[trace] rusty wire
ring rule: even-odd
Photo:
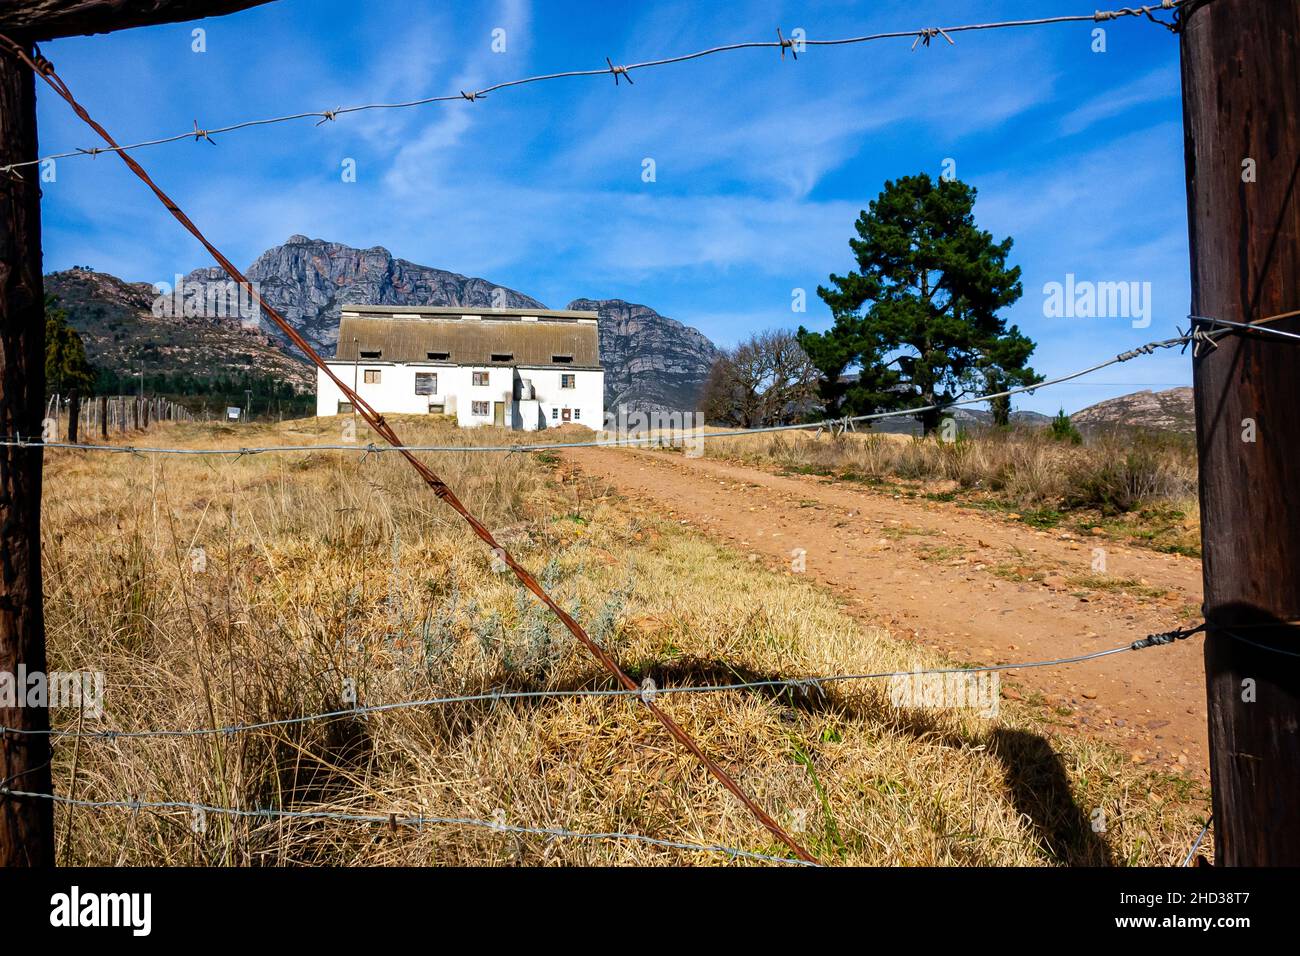
[[[730,52],[755,49],[778,49],[783,60],[788,49],[796,61],[799,52],[808,47],[838,47],[894,39],[912,39],[913,52],[921,45],[929,48],[932,38],[941,37],[954,46],[953,34],[966,32],[1085,22],[1107,22],[1127,17],[1144,18],[1175,33],[1179,28],[1178,12],[1188,0],[1161,0],[1157,3],[1111,10],[1097,10],[1092,13],[941,27],[927,27],[832,39],[787,38],[778,28],[776,41],[747,41],[720,45],[686,54],[621,65],[606,57],[606,67],[563,71],[503,81],[474,91],[458,90],[452,93],[390,103],[380,102],[295,113],[238,122],[220,127],[201,129],[196,119],[191,130],[122,146],[76,148],[27,161],[0,166],[0,173],[15,174],[17,169],[54,160],[149,147],[188,140],[213,142],[212,135],[313,118],[318,126],[350,113],[380,110],[406,109],[442,102],[466,101],[473,103],[497,91],[540,82],[583,77],[613,76],[616,85],[623,79],[632,84],[631,71],[669,66]],[[1175,21],[1169,22],[1156,18],[1155,11],[1175,11]]]
[[[170,197],[152,180],[148,174],[78,102],[68,87],[34,44],[31,56],[23,46],[0,33],[0,43],[42,78],[109,146],[173,216],[206,249],[229,276],[247,289],[252,298],[282,332],[339,388],[370,427],[401,454],[439,498],[449,505],[511,570],[519,581],[551,610],[580,643],[628,690],[639,690],[639,685],[628,676],[605,649],[588,635],[580,623],[562,608],[529,572],[495,538],[489,529],[465,506],[443,480],[406,447],[384,417],[335,374],[295,328],[270,306],[238,268],[215,247]],[[680,725],[654,702],[642,696],[642,702],[673,737],[705,766],[709,773],[730,792],[776,838],[805,862],[817,861],[769,815],[694,740]]]

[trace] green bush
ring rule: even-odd
[[[1067,441],[1076,445],[1082,443],[1082,436],[1072,423],[1068,415],[1061,409],[1051,422],[1049,428],[1049,433],[1055,441]]]

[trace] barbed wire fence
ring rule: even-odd
[[[23,731],[0,726],[0,733],[45,733],[55,738],[126,739],[230,735],[336,718],[450,704],[567,696],[636,698],[767,830],[794,854],[794,859],[710,844],[696,844],[620,832],[587,832],[468,818],[409,816],[218,806],[189,801],[91,800],[20,790],[12,779],[0,781],[0,796],[47,800],[70,807],[209,813],[243,819],[314,819],[383,826],[455,825],[559,839],[628,841],[669,848],[722,854],[736,859],[815,866],[819,862],[763,810],[654,701],[660,696],[764,689],[801,694],[820,693],[831,683],[934,674],[963,674],[1067,665],[1176,642],[1206,629],[1206,624],[1152,635],[1121,646],[1072,657],[991,666],[820,676],[697,686],[663,687],[636,684],[622,669],[502,546],[415,452],[517,452],[579,447],[615,447],[662,442],[664,437],[496,446],[405,446],[384,418],[331,371],[327,364],[150,178],[128,151],[189,139],[210,141],[213,135],[314,117],[321,124],[356,111],[405,108],[461,100],[472,103],[504,89],[550,80],[608,75],[631,84],[633,72],[746,49],[775,49],[794,58],[807,47],[850,45],[890,39],[913,39],[912,50],[940,38],[953,45],[952,34],[1064,23],[1103,22],[1126,17],[1143,18],[1177,33],[1182,0],[1164,0],[1160,3],[1078,15],[908,30],[836,39],[787,38],[777,30],[778,40],[727,44],[689,54],[598,69],[575,70],[511,80],[476,90],[395,103],[375,103],[250,120],[219,128],[194,130],[123,146],[87,114],[48,61],[0,35],[0,45],[25,62],[107,143],[0,167],[0,173],[21,177],[20,169],[49,160],[114,152],[184,227],[201,242],[233,280],[244,286],[267,316],[351,400],[358,413],[388,445],[314,445],[219,448],[142,447],[34,440],[34,436],[4,436],[0,445],[104,451],[138,454],[243,455],[273,452],[324,451],[399,452],[442,500],[453,508],[529,590],[542,601],[623,688],[488,693],[368,705],[273,721],[194,728]],[[1262,327],[1288,313],[1245,325],[1191,315],[1192,326],[1177,337],[1152,342],[1087,368],[1035,384],[932,406],[763,428],[704,433],[704,440],[789,431],[839,427],[1034,392],[1161,349],[1180,347],[1212,348],[1221,336],[1234,332],[1259,332],[1294,338],[1293,334]],[[1209,821],[1188,855],[1189,862],[1209,829]],[[1173,22],[1158,18],[1158,11],[1173,11]]]
[[[675,65],[724,54],[750,50],[779,50],[782,60],[788,50],[794,59],[808,48],[853,46],[894,39],[911,39],[913,51],[939,37],[954,45],[953,36],[962,33],[1090,22],[1100,23],[1131,17],[1145,19],[1175,33],[1178,13],[1185,0],[1163,0],[1159,3],[1083,14],[911,29],[832,39],[809,38],[797,31],[787,38],[777,29],[777,40],[747,41],[724,44],[686,54],[618,65],[606,58],[606,68],[574,69],[508,80],[470,91],[458,90],[450,93],[396,102],[380,102],[305,111],[241,121],[218,127],[201,128],[195,119],[192,129],[123,145],[81,147],[46,155],[32,160],[0,166],[0,173],[13,174],[21,169],[64,158],[93,157],[107,153],[132,151],[184,141],[214,143],[213,136],[305,120],[317,120],[316,127],[350,114],[383,110],[405,110],[438,103],[475,103],[503,90],[555,80],[612,76],[617,86],[621,78],[632,84],[631,73]],[[1155,15],[1162,10],[1174,14],[1175,21],[1164,21]]]

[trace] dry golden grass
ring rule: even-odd
[[[833,436],[800,432],[707,441],[704,446],[708,456],[943,496],[1014,513],[1039,527],[1068,523],[1085,530],[1098,524],[1120,537],[1164,551],[1199,555],[1199,538],[1195,450],[1187,440],[1139,433],[1107,435],[1077,445],[1052,440],[1044,430],[988,431],[952,442],[880,433],[851,433]]]
[[[396,457],[325,453],[210,459],[49,452],[43,529],[51,668],[102,670],[107,678],[104,718],[88,729],[198,727],[279,719],[342,708],[348,679],[366,704],[488,691],[611,687],[610,679],[509,575],[494,573],[486,550]],[[1207,798],[1195,785],[1131,767],[1123,755],[1052,733],[1046,719],[1028,705],[1004,702],[1000,716],[894,709],[877,681],[807,695],[736,691],[666,696],[665,706],[758,800],[827,863],[893,865],[1173,864],[1198,832]],[[617,831],[787,855],[632,699],[604,697],[456,704],[347,717],[240,734],[174,739],[61,739],[55,757],[56,789],[86,799],[184,800],[221,806],[471,818],[584,831]],[[637,679],[650,676],[661,686],[902,669],[941,662],[846,616],[830,595],[801,579],[775,574],[664,520],[602,495],[551,455],[432,455],[434,467]],[[127,865],[446,864],[710,865],[732,862],[725,856],[612,840],[553,839],[450,824],[411,829],[317,820],[209,819],[197,834],[188,811],[57,809],[60,862]],[[152,432],[150,443],[243,445],[335,440],[337,421],[269,427],[170,426]],[[396,423],[410,442],[501,439],[415,419]],[[194,570],[192,548],[203,548],[207,567]]]

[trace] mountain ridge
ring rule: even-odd
[[[159,294],[152,287],[79,267],[46,275],[47,284],[85,341],[89,360],[128,378],[142,363],[187,374],[274,374],[304,393],[314,389],[315,372],[276,329],[239,319],[153,314]],[[260,254],[246,272],[263,297],[326,357],[334,355],[340,310],[350,304],[462,306],[468,308],[548,308],[540,300],[500,284],[398,258],[381,245],[363,249],[297,234]],[[624,299],[577,297],[566,306],[599,313],[600,353],[606,372],[606,406],[611,414],[619,410],[669,412],[695,409],[711,365],[721,352],[702,332],[645,305]],[[1090,405],[1070,415],[1084,433],[1131,426],[1183,433],[1193,430],[1190,387],[1157,392],[1144,390]],[[217,267],[203,267],[187,273],[184,290],[203,301],[231,284]],[[1049,417],[1017,410],[1012,418],[1032,428],[1044,424]],[[987,411],[959,410],[958,419],[984,425]]]
[[[487,279],[463,275],[397,258],[381,245],[360,250],[341,243],[294,234],[289,240],[260,254],[246,273],[263,297],[327,357],[334,355],[342,307],[353,304],[457,306],[468,308],[548,308],[541,300]],[[718,349],[704,334],[647,306],[616,299],[576,298],[568,307],[596,310],[600,316],[600,355],[606,371],[606,405],[613,411],[620,403],[636,410],[659,411],[694,409]],[[208,267],[191,271],[184,281],[200,290],[230,281],[220,269]]]

